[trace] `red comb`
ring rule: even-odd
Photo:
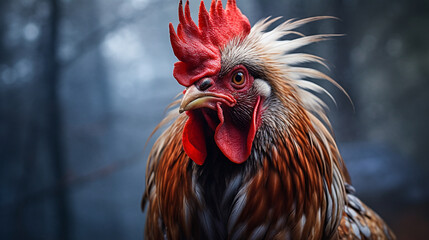
[[[227,0],[226,9],[223,9],[221,0],[212,0],[210,12],[207,11],[203,1],[201,1],[199,14],[198,27],[192,19],[189,7],[189,1],[186,2],[184,13],[181,0],[179,4],[179,23],[177,27],[177,35],[171,22],[170,24],[170,39],[175,56],[181,61],[175,63],[173,75],[181,85],[188,86],[205,76],[211,76],[216,74],[220,71],[221,63],[220,49],[223,47],[232,39],[239,36],[243,37],[249,34],[250,30],[250,24],[246,16],[243,15],[236,5],[236,0]]]

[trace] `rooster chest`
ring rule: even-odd
[[[286,195],[276,191],[266,184],[273,184],[273,182],[268,182],[254,185],[260,180],[250,166],[242,165],[244,166],[219,166],[221,167],[208,166],[202,171],[194,171],[192,175],[192,190],[195,194],[193,200],[189,199],[185,202],[190,202],[195,201],[194,205],[185,205],[184,210],[187,220],[194,229],[193,234],[197,234],[193,238],[200,239],[269,239],[270,233],[280,234],[285,237],[281,239],[289,239],[291,235],[289,230],[288,224],[292,225],[288,220],[288,216],[293,212],[292,205],[288,208],[286,202]],[[282,191],[279,187],[278,191]]]

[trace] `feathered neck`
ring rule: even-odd
[[[266,19],[256,23],[246,38],[233,40],[222,50],[222,64],[225,72],[232,66],[239,64],[243,64],[251,71],[254,76],[268,82],[272,90],[271,96],[265,101],[263,109],[262,124],[256,135],[252,153],[249,161],[258,163],[263,170],[261,174],[267,174],[270,169],[277,169],[289,201],[285,203],[286,209],[293,210],[292,225],[300,226],[301,230],[312,227],[317,219],[324,227],[323,236],[329,238],[335,231],[340,222],[345,197],[344,184],[347,174],[343,172],[343,163],[333,136],[329,130],[330,124],[325,112],[326,105],[315,93],[324,93],[333,98],[326,90],[308,79],[321,79],[329,81],[340,89],[344,91],[333,79],[317,70],[298,66],[305,62],[314,62],[324,65],[322,58],[313,55],[291,52],[303,46],[335,36],[334,34],[305,36],[293,30],[306,23],[331,17],[316,17],[295,21],[289,20],[270,31],[266,31],[267,27],[278,19]],[[291,40],[282,40],[283,37],[290,34],[300,36]],[[297,224],[304,218],[313,220]]]

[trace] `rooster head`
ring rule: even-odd
[[[180,61],[175,63],[173,75],[181,85],[187,86],[180,107],[180,112],[186,112],[189,117],[185,125],[182,137],[182,141],[185,152],[195,163],[202,165],[206,158],[211,139],[226,157],[233,162],[242,163],[249,157],[256,131],[258,127],[263,97],[255,86],[259,86],[253,76],[245,65],[239,64],[232,66],[223,66],[222,51],[229,42],[234,41],[239,42],[249,34],[251,28],[248,20],[237,7],[235,0],[228,0],[225,10],[221,1],[213,0],[209,13],[201,0],[198,23],[198,27],[190,17],[189,1],[186,2],[184,11],[180,0],[179,7],[179,23],[176,33],[172,24],[170,22],[170,37],[174,53]]]

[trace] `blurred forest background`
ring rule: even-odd
[[[149,148],[144,151],[144,145],[150,133],[163,116],[165,107],[182,88],[172,77],[174,58],[169,41],[168,22],[178,23],[176,0],[0,0],[0,239],[142,239],[145,215],[140,208],[147,154],[153,141],[149,141]],[[306,34],[325,33],[344,33],[344,36],[303,49],[303,51],[316,53],[327,59],[331,71],[323,70],[338,81],[353,98],[355,110],[340,91],[326,84],[337,100],[338,106],[331,104],[330,116],[341,151],[350,171],[359,196],[388,222],[400,239],[428,239],[429,233],[429,78],[429,0],[239,0],[238,5],[252,23],[268,16],[282,16],[286,19],[323,15],[335,16],[341,19],[312,23],[300,29]],[[191,0],[191,8],[196,18],[199,1]]]

